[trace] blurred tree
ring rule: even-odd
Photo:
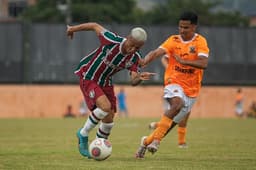
[[[56,22],[65,21],[65,15],[62,14],[57,8],[57,1],[52,1],[38,0],[36,4],[37,5],[31,6],[29,7],[22,12],[21,16],[19,16],[19,19],[23,20],[41,22]]]
[[[132,23],[136,22],[136,15],[143,13],[136,7],[136,2],[133,0],[113,0],[109,1],[103,0],[72,0],[72,2],[70,5],[71,15],[73,22],[85,22],[92,21],[112,23]],[[65,7],[66,3],[66,0],[47,1],[43,0],[38,0],[38,3],[34,6],[28,8],[22,13],[21,18],[30,21],[43,22],[47,21],[48,22],[64,22],[65,20],[67,7]]]
[[[178,21],[180,13],[185,10],[190,10],[194,11],[199,15],[200,19],[200,24],[202,25],[206,25],[211,26],[209,25],[222,26],[224,25],[229,26],[248,26],[249,22],[248,18],[243,16],[238,12],[219,12],[215,13],[211,10],[223,1],[219,0],[210,0],[212,1],[204,0],[166,0],[166,3],[159,4],[157,5],[151,10],[147,12],[146,13],[143,22],[145,23],[152,24],[159,24],[176,25]]]
[[[166,3],[161,4],[157,5],[151,10],[147,12],[146,22],[156,24],[168,24],[176,25],[178,21],[180,13],[185,10],[192,10],[198,13],[202,18],[200,16],[200,22],[205,22],[210,15],[210,9],[215,6],[218,2],[212,2],[200,0],[192,0],[194,1],[188,0],[166,0]]]
[[[84,0],[82,4],[81,1],[78,3],[73,3],[72,8],[74,21],[76,22],[87,21],[98,21],[110,23],[114,22],[119,23],[129,23],[133,22],[134,18],[134,9],[136,8],[136,4],[134,0],[121,0],[123,1],[117,0],[108,1],[104,0]]]
[[[241,15],[240,13],[235,11],[236,12],[228,12],[230,13],[224,12],[219,12],[214,14],[212,18],[213,18],[211,22],[207,25],[222,26],[238,26],[242,27],[245,26],[249,26],[249,18]]]
[[[136,7],[136,0],[62,0],[47,1],[45,0],[38,0],[38,2],[35,6],[29,7],[23,12],[20,19],[35,22],[63,22],[67,21],[67,17],[69,14],[73,22],[86,22],[91,21],[107,23],[130,24],[157,24],[176,25],[181,12],[185,10],[192,10],[198,13],[200,18],[200,25],[217,26],[249,26],[249,19],[243,16],[238,12],[214,12],[211,10],[223,1],[221,0],[172,0],[166,0],[165,3],[159,3],[150,10],[148,11],[143,11]],[[70,2],[70,8],[67,7],[68,2]],[[68,13],[69,8],[71,12]]]

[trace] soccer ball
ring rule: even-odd
[[[90,143],[89,148],[89,152],[91,157],[96,160],[101,161],[106,159],[111,155],[112,151],[112,146],[109,140],[102,138],[97,138],[95,139]]]

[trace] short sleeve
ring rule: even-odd
[[[209,50],[206,39],[202,37],[199,39],[198,48],[198,56],[203,56],[208,57],[209,55]]]
[[[105,44],[116,43],[120,43],[122,42],[124,38],[119,36],[116,34],[112,32],[105,29],[105,30],[102,31],[99,36],[99,41],[100,39],[101,44]]]
[[[173,36],[170,36],[167,40],[162,43],[162,44],[158,47],[164,49],[168,55],[169,56],[170,56],[172,52],[173,40]]]

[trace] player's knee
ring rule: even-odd
[[[101,109],[105,112],[110,113],[112,112],[111,105],[111,103],[109,102],[105,102],[105,103],[101,105]]]
[[[111,113],[111,107],[102,107],[102,109],[104,112]]]
[[[183,119],[182,121],[180,121],[178,125],[180,127],[184,127],[182,128],[186,127],[186,123]]]
[[[105,117],[104,118],[102,121],[105,123],[112,123],[114,120],[114,113],[110,112],[112,113],[110,113]]]
[[[106,117],[108,114],[108,113],[104,111],[100,108],[97,108],[93,110],[94,116],[95,114],[98,119],[102,119]]]
[[[188,119],[190,113],[191,112],[187,113],[183,119],[179,122],[178,126],[181,127],[186,127]]]

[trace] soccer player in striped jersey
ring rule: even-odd
[[[206,39],[201,35],[196,32],[198,17],[194,12],[187,11],[181,14],[178,25],[179,27],[179,35],[172,35],[157,48],[149,52],[141,63],[143,67],[155,59],[166,55],[168,58],[168,65],[165,70],[164,79],[164,91],[165,111],[156,128],[149,136],[142,137],[140,146],[136,153],[136,158],[143,158],[147,150],[152,153],[155,153],[158,149],[161,141],[170,130],[177,124],[183,121],[187,121],[187,119],[199,93],[204,70],[207,68],[208,62],[209,50]]]
[[[77,136],[79,140],[78,146],[80,154],[86,157],[90,157],[88,150],[88,136],[90,131],[100,122],[99,127],[97,131],[96,136],[100,138],[108,138],[114,125],[113,121],[116,110],[116,98],[113,85],[112,78],[116,73],[124,69],[130,70],[131,84],[134,86],[145,80],[149,80],[154,74],[149,72],[140,72],[139,65],[141,59],[141,55],[138,50],[143,46],[147,38],[145,30],[139,27],[133,28],[128,36],[124,37],[119,36],[106,29],[98,23],[90,22],[73,26],[67,26],[67,35],[72,39],[75,32],[82,31],[94,31],[98,37],[100,42],[100,46],[97,49],[90,53],[81,60],[75,72],[80,78],[80,87],[88,107],[92,111],[83,127],[77,131]]]

